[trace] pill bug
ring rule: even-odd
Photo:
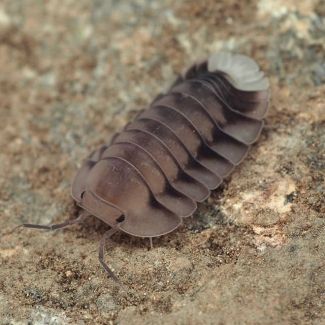
[[[104,261],[104,241],[118,230],[134,236],[149,238],[152,245],[152,238],[169,233],[180,226],[182,219],[192,215],[197,208],[197,202],[203,202],[245,157],[250,147],[260,135],[269,103],[269,82],[254,60],[244,55],[221,52],[211,56],[205,61],[195,64],[179,77],[166,93],[158,95],[146,110],[139,113],[133,122],[126,125],[124,129],[113,137],[110,143],[103,145],[87,157],[74,179],[72,186],[72,197],[83,211],[78,218],[60,224],[47,226],[42,225],[24,224],[25,227],[44,229],[59,229],[80,221],[89,215],[96,216],[111,227],[100,242],[99,259],[107,273],[117,281],[117,278]]]

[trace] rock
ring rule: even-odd
[[[324,38],[325,32],[324,1],[263,0],[249,1],[199,1],[99,0],[41,1],[0,0],[0,221],[0,323],[7,324],[217,324],[321,324],[325,318],[324,305],[324,173],[325,131]],[[106,229],[101,222],[90,222],[53,232],[13,228],[23,222],[42,223],[60,222],[77,215],[77,210],[70,196],[70,187],[73,176],[86,155],[118,131],[159,93],[167,89],[179,73],[191,63],[215,51],[226,49],[249,55],[256,59],[270,78],[272,91],[271,105],[260,140],[251,150],[247,157],[199,209],[194,217],[184,220],[185,225],[169,235],[154,239],[154,248],[148,251],[148,241],[123,234],[114,236],[106,245],[105,258],[125,287],[125,292],[103,272],[97,258],[99,241]]]
[[[96,305],[98,309],[101,314],[107,314],[111,312],[116,310],[117,308],[116,303],[115,305],[114,299],[111,294],[107,293],[108,294],[104,294],[100,295],[96,301]]]

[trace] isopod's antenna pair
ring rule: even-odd
[[[36,224],[24,223],[15,227],[10,233],[21,227],[33,229],[48,230],[52,231],[54,230],[63,229],[72,225],[82,223],[85,219],[91,215],[86,210],[82,210],[77,218],[67,220],[61,223],[56,224],[44,225]],[[117,226],[112,228],[105,232],[100,241],[99,247],[98,254],[99,261],[102,266],[107,274],[116,282],[121,285],[120,281],[105,261],[104,254],[105,256],[105,249],[106,241],[112,237],[118,230]]]

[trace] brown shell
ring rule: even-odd
[[[114,136],[111,143],[100,147],[87,158],[75,178],[72,188],[72,196],[81,207],[110,225],[135,236],[154,237],[170,232],[179,226],[184,218],[193,214],[197,207],[197,202],[203,201],[210,195],[210,191],[216,189],[227,175],[244,159],[250,147],[258,138],[262,129],[269,102],[269,84],[263,73],[252,59],[242,55],[227,53],[218,53],[210,57],[207,61],[194,65],[178,78],[166,94],[159,95],[151,104],[148,109],[140,113],[133,122],[129,123],[122,132]]]

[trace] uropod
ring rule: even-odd
[[[256,142],[263,127],[270,97],[268,80],[253,59],[243,55],[223,52],[211,55],[207,60],[193,65],[177,79],[166,93],[158,95],[145,111],[139,112],[134,121],[127,124],[123,130],[112,138],[111,142],[103,145],[87,157],[72,183],[72,196],[82,211],[76,219],[53,225],[22,224],[26,227],[42,229],[59,229],[78,222],[91,214],[112,227],[104,234],[99,247],[99,259],[105,270],[113,279],[118,280],[104,260],[105,241],[118,230],[134,236],[149,238],[152,246],[152,238],[169,233],[181,225],[182,219],[192,215],[197,208],[197,202],[201,202],[208,198],[212,190],[216,189],[238,164],[244,159],[252,144]]]

